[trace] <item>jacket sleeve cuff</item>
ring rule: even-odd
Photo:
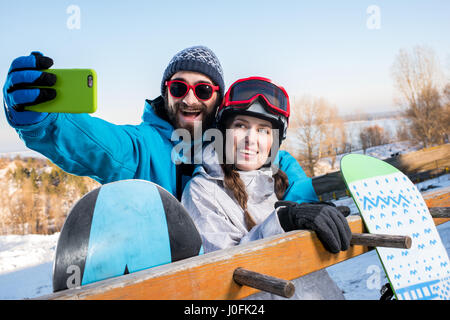
[[[279,223],[282,229],[287,232],[290,231],[297,229],[292,219],[292,216],[290,211],[289,208],[285,207],[278,207],[276,211],[277,211],[277,215]]]
[[[249,233],[241,240],[241,244],[256,240],[261,239],[280,234],[284,233],[284,231],[280,224],[276,210],[274,210],[262,223],[258,225],[251,229]]]
[[[6,116],[8,123],[22,135],[28,136],[31,137],[37,137],[41,135],[44,129],[45,130],[52,123],[55,121],[58,116],[58,113],[48,113],[46,117],[40,120],[39,122],[31,124],[18,124],[14,122],[13,121],[7,113],[7,116]]]

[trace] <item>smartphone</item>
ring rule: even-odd
[[[52,100],[31,106],[25,107],[25,110],[32,111],[55,113],[94,113],[97,108],[97,76],[95,71],[91,69],[49,69],[41,71],[56,74],[56,83],[51,88],[56,89],[56,97]]]

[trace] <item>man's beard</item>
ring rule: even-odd
[[[192,136],[194,135],[194,129],[198,130],[200,121],[202,132],[212,127],[215,119],[215,115],[216,107],[212,108],[208,113],[208,109],[204,104],[188,107],[184,102],[177,102],[170,106],[168,104],[167,100],[165,100],[166,108],[169,119],[171,124],[177,129],[183,128],[189,131]],[[180,112],[185,110],[195,110],[201,112],[202,115],[201,120],[197,122],[194,127],[194,121],[186,123],[182,123],[180,116]]]

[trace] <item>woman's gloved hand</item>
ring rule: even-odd
[[[350,228],[344,214],[331,203],[304,203],[300,204],[290,201],[276,201],[275,208],[281,207],[277,212],[280,223],[282,227],[285,231],[289,231],[303,229],[315,231],[319,239],[327,250],[333,253],[337,253],[348,249],[350,245],[350,241],[352,236]],[[349,215],[350,210],[341,210]]]

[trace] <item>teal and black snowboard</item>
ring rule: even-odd
[[[88,193],[75,204],[67,216],[58,241],[53,269],[53,291],[63,290],[165,264],[201,254],[202,250],[201,238],[192,220],[180,202],[167,191],[154,183],[142,180],[125,180],[106,184]]]
[[[356,154],[350,154],[341,159],[341,172],[349,190],[360,212],[368,232],[372,233],[411,236],[412,244],[410,249],[381,248],[376,249],[394,293],[399,300],[407,300],[450,299],[450,271],[449,258],[424,200],[417,188],[403,173],[385,162],[372,157]]]

